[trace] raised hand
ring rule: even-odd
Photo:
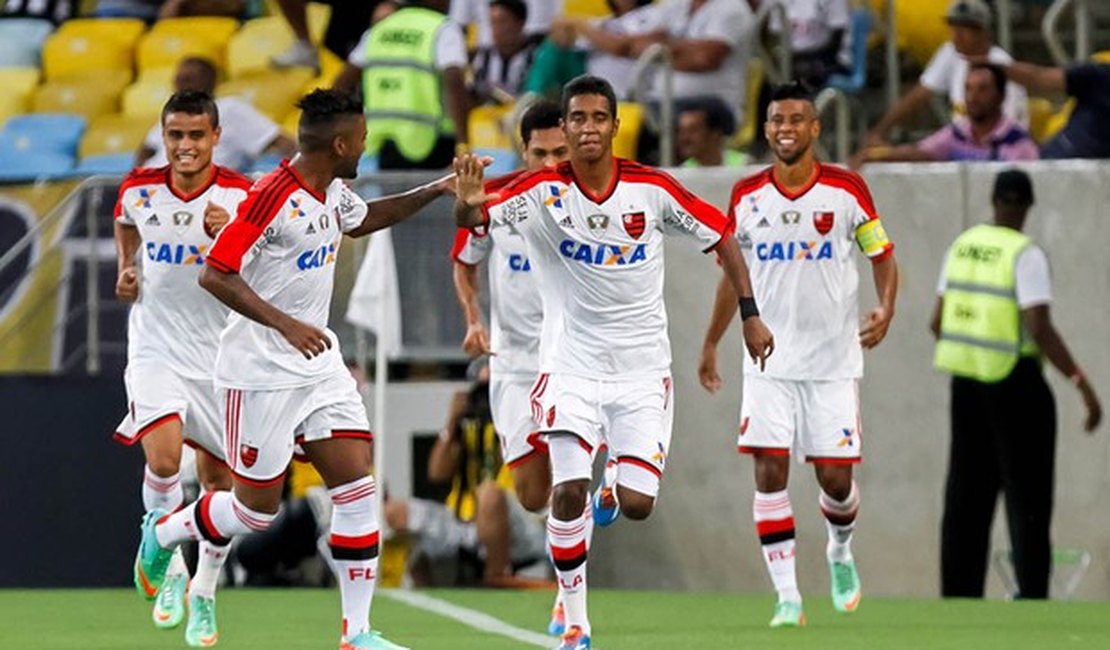
[[[135,267],[127,267],[120,272],[118,276],[115,291],[117,298],[123,302],[132,303],[138,299],[139,291],[139,283],[137,273]]]
[[[214,238],[230,220],[230,215],[227,210],[209,201],[206,206],[204,212],[204,228],[207,235]]]

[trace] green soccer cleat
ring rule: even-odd
[[[409,650],[409,648],[396,644],[387,640],[377,631],[362,632],[362,633],[343,641],[340,645],[339,650]]]
[[[156,509],[145,514],[140,525],[141,537],[134,565],[134,583],[139,593],[149,600],[155,599],[164,580],[166,572],[173,555],[172,549],[164,549],[160,545],[155,534],[155,527],[159,519],[166,515],[164,511]]]
[[[196,595],[189,595],[189,615],[185,633],[186,644],[191,647],[212,647],[218,642],[218,633],[215,612],[215,599]]]
[[[860,581],[854,560],[843,562],[830,561],[829,565],[831,577],[831,593],[834,605],[837,611],[847,613],[854,612],[858,607],[861,597]]]
[[[155,626],[161,629],[172,629],[178,627],[184,619],[186,610],[185,595],[188,582],[188,574],[176,574],[167,576],[161,588],[158,592],[152,612],[152,619]]]
[[[774,628],[787,627],[799,627],[804,626],[806,622],[801,603],[792,601],[781,601],[776,604],[773,617],[770,622],[770,627]]]

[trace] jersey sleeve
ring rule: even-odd
[[[344,233],[348,233],[361,225],[364,221],[369,211],[369,207],[366,202],[345,184],[340,181],[340,187],[336,214],[339,220],[339,226]]]
[[[894,245],[889,238],[882,224],[869,189],[861,177],[854,172],[830,166],[823,166],[821,180],[825,184],[844,190],[847,194],[847,213],[854,237],[859,248],[874,264],[884,260],[893,254]]]
[[[699,242],[706,253],[712,250],[723,240],[733,234],[735,226],[734,220],[712,205],[698,197],[681,185],[670,175],[660,171],[653,171],[653,182],[659,189],[657,195],[659,203],[658,208],[665,231],[687,237]]]
[[[122,185],[119,190],[117,201],[114,207],[113,216],[118,223],[128,226],[136,226],[135,221],[129,212],[126,201],[126,197],[130,188],[126,185]]]
[[[252,190],[237,207],[237,215],[221,230],[209,252],[206,262],[216,269],[226,273],[237,273],[256,256],[259,251],[280,234],[281,220],[274,219],[288,192],[281,187],[269,186],[261,189]]]
[[[492,241],[489,235],[479,235],[466,228],[458,228],[450,256],[455,262],[469,266],[477,265],[487,258],[492,248]]]
[[[539,195],[542,176],[537,174],[524,174],[497,190],[498,198],[482,206],[483,220],[482,226],[490,228],[512,226],[523,232],[531,228],[533,224],[538,222],[537,217],[543,208]],[[487,191],[492,187],[487,184]]]

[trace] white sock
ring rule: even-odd
[[[197,570],[190,587],[191,593],[205,598],[214,599],[219,577],[230,550],[230,544],[217,545],[205,540],[200,543],[197,566]]]
[[[143,503],[146,513],[158,508],[170,513],[177,510],[183,502],[183,493],[180,482],[180,472],[167,477],[161,477],[155,474],[149,466],[145,466],[142,493]]]
[[[842,501],[837,501],[823,491],[819,494],[819,503],[821,510],[825,517],[828,532],[827,557],[830,562],[849,562],[852,558],[851,543],[860,501],[860,492],[857,484],[853,481],[849,495]]]
[[[327,491],[332,499],[333,508],[329,544],[334,562],[341,593],[344,638],[349,638],[370,630],[370,612],[377,574],[379,550],[379,533],[375,479],[371,475]]]
[[[588,506],[579,517],[570,521],[562,521],[555,518],[553,514],[548,517],[547,528],[551,554],[564,604],[567,630],[574,626],[581,627],[586,634],[590,634],[590,627],[587,611],[587,593],[586,574],[588,550],[588,539],[593,528],[592,515]]]
[[[795,525],[788,493],[784,490],[779,492],[769,493],[756,492],[753,505],[753,515],[757,531],[760,538],[764,560],[780,601],[801,602],[801,596],[797,586],[795,563]]]
[[[199,500],[179,511],[162,519],[157,525],[155,531],[159,544],[164,548],[170,548],[189,540],[199,541],[206,540],[218,545],[227,544],[232,537],[266,529],[277,515],[253,511],[238,501],[232,492],[218,491],[206,494]]]
[[[188,568],[183,556],[181,549],[179,547],[174,550],[174,553],[166,573],[166,577],[181,575],[188,576]]]

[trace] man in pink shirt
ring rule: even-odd
[[[863,150],[851,159],[850,164],[854,169],[868,161],[1011,161],[1034,160],[1039,158],[1038,148],[1029,133],[1015,121],[1003,114],[1006,80],[1004,71],[994,64],[973,64],[969,70],[965,85],[967,113],[919,142],[895,147],[874,147]]]

